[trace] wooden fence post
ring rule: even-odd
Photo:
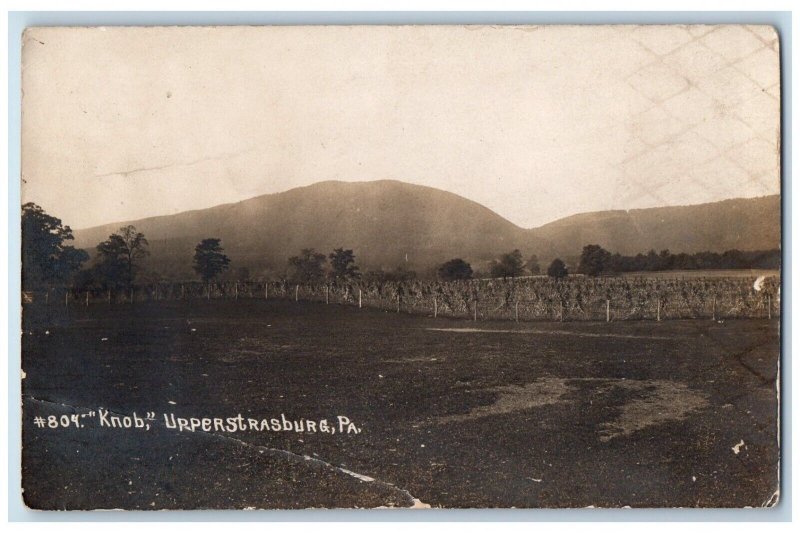
[[[239,281],[235,282],[235,300],[238,300],[238,296],[239,292],[238,287],[238,282]]]
[[[210,302],[211,292],[211,283],[208,283],[207,290],[207,300],[209,300]]]
[[[768,319],[771,319],[771,295],[767,295],[767,303]]]
[[[69,290],[65,291],[65,307],[68,307],[68,302]]]
[[[265,290],[264,294],[265,300],[268,300],[268,282],[265,282]]]
[[[111,291],[109,288],[107,298],[108,298],[108,302],[110,305],[112,301],[111,298]]]
[[[437,298],[438,297],[434,296],[434,318],[437,318],[438,314],[438,305]]]
[[[712,309],[712,320],[715,321],[716,321],[716,295],[713,296]]]
[[[400,313],[401,302],[400,299],[400,293],[397,293],[397,313]]]
[[[45,294],[45,305],[49,305],[49,288],[48,288]]]
[[[516,301],[515,302],[515,322],[519,322],[519,304],[518,300]]]
[[[359,308],[362,308],[362,290],[363,289],[359,288]]]
[[[329,304],[329,287],[326,283],[325,288],[325,294],[326,304]]]
[[[299,298],[299,285],[300,284],[296,285],[295,296],[295,301],[297,302]]]
[[[606,301],[606,322],[610,322],[610,301],[608,298]]]
[[[85,302],[85,306],[88,307],[89,305],[89,291],[87,291],[86,294]]]
[[[559,321],[562,322],[563,322],[563,301],[561,300],[559,300]]]
[[[659,321],[661,320],[660,315],[661,303],[660,296],[657,300],[657,321]]]
[[[183,283],[181,283],[181,298],[182,300],[185,299],[185,287]]]
[[[477,321],[477,300],[474,300],[473,305],[473,321]]]

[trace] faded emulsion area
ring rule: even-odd
[[[22,300],[22,499],[31,509],[56,510],[553,508],[770,508],[780,500],[779,373],[781,334],[780,91],[779,38],[770,26],[426,26],[107,28],[28,28],[23,37]]]

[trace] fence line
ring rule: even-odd
[[[162,282],[116,290],[98,289],[80,291],[69,288],[52,288],[45,291],[25,291],[23,302],[53,305],[62,294],[64,307],[123,304],[149,301],[208,300],[228,299],[233,300],[275,299],[355,306],[441,317],[469,318],[476,321],[492,319],[521,321],[534,320],[573,321],[663,320],[682,318],[706,318],[714,320],[729,318],[770,318],[780,316],[779,281],[773,277],[763,282],[757,291],[752,278],[665,279],[659,278],[571,278],[558,282],[546,279],[505,280],[476,280],[453,282],[418,281],[374,283],[355,282],[307,283],[248,281],[214,282]]]

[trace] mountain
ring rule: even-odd
[[[74,231],[76,246],[90,250],[121,226],[133,223],[150,241],[150,267],[169,276],[191,276],[191,259],[195,245],[203,238],[220,237],[234,269],[245,266],[254,275],[283,272],[288,257],[307,247],[327,252],[336,247],[353,248],[362,270],[376,268],[393,269],[399,265],[422,271],[453,257],[462,257],[481,269],[498,254],[519,248],[526,257],[535,252],[542,260],[576,257],[584,244],[594,243],[628,255],[653,249],[669,249],[673,252],[718,251],[734,248],[745,250],[776,248],[780,246],[780,196],[732,200],[692,206],[597,212],[571,216],[534,229],[523,229],[474,201],[434,188],[387,180],[355,183],[330,181],[206,209],[111,224]]]
[[[274,271],[284,268],[288,257],[308,247],[327,252],[336,247],[352,248],[362,268],[394,268],[401,264],[409,268],[421,269],[457,256],[465,256],[477,261],[488,261],[499,251],[528,246],[529,238],[527,232],[477,203],[441,190],[394,181],[351,183],[328,181],[279,193],[260,196],[240,202],[172,215],[111,224],[74,232],[77,247],[92,247],[123,225],[131,223],[145,234],[150,243],[151,261],[171,273],[189,272],[194,247],[201,238],[219,237],[234,266],[247,266],[253,274],[267,268]]]
[[[781,223],[780,195],[746,199],[733,199],[697,205],[596,212],[580,214],[564,218],[532,230],[540,238],[553,244],[555,254],[574,255],[583,243],[599,244],[608,250],[626,255],[631,255],[653,249],[659,251],[667,248],[674,253],[708,251],[720,252],[731,249],[748,250],[776,249],[780,247]]]

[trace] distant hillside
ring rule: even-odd
[[[168,263],[171,271],[183,264],[189,267],[193,248],[200,239],[211,236],[219,237],[234,266],[243,265],[255,273],[266,264],[277,271],[283,268],[288,257],[307,247],[327,252],[336,247],[352,248],[363,268],[394,268],[398,265],[421,269],[457,256],[465,256],[477,261],[489,261],[498,251],[527,246],[530,240],[526,232],[480,204],[441,190],[394,181],[351,183],[327,181],[281,193],[261,196],[237,203],[172,215],[111,224],[74,232],[79,247],[92,247],[124,224],[132,223],[146,235],[151,245],[152,263]]]
[[[522,229],[482,205],[449,192],[396,181],[380,181],[351,183],[328,181],[280,193],[255,197],[245,201],[171,215],[116,223],[75,231],[76,246],[90,249],[124,224],[133,224],[148,237],[151,247],[150,267],[170,276],[191,276],[191,255],[199,239],[218,236],[232,261],[232,268],[247,267],[253,275],[282,272],[288,257],[309,246],[327,252],[336,247],[352,248],[362,269],[405,267],[424,271],[449,258],[463,257],[479,268],[501,253],[518,247],[526,257],[535,252],[545,261],[557,256],[575,257],[585,243],[597,243],[613,251],[628,253],[667,248],[674,252],[707,250],[720,251],[734,247],[744,250],[775,248],[780,244],[779,196],[732,200],[696,206],[601,212],[576,215],[533,229]]]
[[[574,215],[531,230],[536,236],[552,244],[555,254],[574,254],[580,243],[591,243],[598,244],[609,250],[623,254],[634,254],[652,249],[658,250],[668,249],[674,252],[723,251],[731,249],[750,250],[780,248],[780,196],[774,195],[750,199],[734,199],[698,205],[597,212]]]

